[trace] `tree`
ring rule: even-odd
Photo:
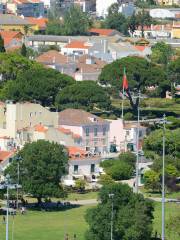
[[[167,235],[169,235],[173,234],[174,237],[174,239],[176,235],[178,240],[179,237],[180,239],[180,215],[179,211],[177,211],[176,216],[170,216],[170,219],[168,221],[166,225],[168,232],[167,230]]]
[[[98,85],[94,82],[90,81],[85,81],[81,82],[77,82],[70,86],[68,86],[61,91],[59,93],[56,98],[56,105],[58,109],[64,109],[69,107],[76,108],[81,108],[87,110],[91,110],[95,108],[108,109],[110,108],[111,103],[109,97],[103,88]]]
[[[152,62],[159,64],[163,64],[167,65],[169,61],[173,54],[173,51],[170,45],[169,45],[164,42],[160,42],[156,43],[153,47],[152,45],[152,51],[151,58]]]
[[[180,128],[173,130],[172,131],[168,130],[165,131],[166,144],[165,153],[167,155],[169,155],[175,158],[180,158],[180,153],[179,155],[180,149]],[[150,134],[145,140],[143,146],[143,150],[148,153],[149,151],[160,156],[162,156],[162,148],[163,140],[162,142],[163,133],[161,129],[159,131],[159,129],[150,133]]]
[[[145,59],[140,57],[130,56],[132,57],[127,57],[114,61],[114,62],[107,65],[103,68],[101,73],[99,77],[99,82],[107,87],[112,94],[116,96],[118,95],[119,97],[119,90],[122,89],[122,80],[124,69],[125,68],[126,68],[126,72],[129,85],[127,92],[128,98],[130,102],[132,108],[134,112],[137,112],[137,107],[139,103],[139,98],[136,99],[136,101],[133,101],[132,95],[131,93],[136,90],[137,91],[141,90],[141,92],[146,92],[146,87],[154,85],[161,86],[159,85],[166,81],[166,75],[165,71],[161,67],[157,66],[154,65]],[[111,85],[111,88],[109,89],[108,85]],[[165,94],[165,92],[162,93]]]
[[[114,216],[113,217],[113,240],[150,240],[151,238],[152,227],[152,223],[153,215],[152,217],[153,208],[152,204],[149,200],[145,200],[142,195],[134,194],[128,185],[124,184],[119,184],[115,183],[113,184],[106,185],[101,188],[99,196],[100,202],[97,206],[91,209],[88,209],[86,216],[86,220],[89,225],[89,230],[87,231],[85,239],[88,240],[92,239],[101,240],[106,240],[110,239],[111,227],[111,213],[112,209],[111,206],[113,201]],[[113,199],[109,197],[109,194],[114,194]]]
[[[15,80],[19,74],[24,72],[27,70],[31,69],[32,66],[36,64],[37,66],[37,63],[30,60],[24,57],[19,54],[9,53],[0,53],[0,74],[2,75],[2,79],[3,81],[10,80]]]
[[[110,184],[114,183],[114,181],[111,177],[111,176],[107,174],[104,174],[100,175],[100,176],[98,180],[98,183],[102,185]]]
[[[5,52],[4,41],[0,33],[0,52]]]
[[[49,20],[47,24],[46,30],[46,34],[49,35],[63,35],[65,34],[64,29],[63,23],[58,19],[52,19],[54,20]]]
[[[133,35],[133,34],[138,27],[138,22],[135,14],[134,14],[129,18],[128,23],[128,25],[130,33]]]
[[[180,84],[180,57],[175,60],[170,62],[168,66],[168,77],[170,78],[171,82],[178,84]]]
[[[77,179],[75,182],[75,187],[78,191],[82,192],[86,191],[85,190],[86,183],[84,179]]]
[[[141,27],[141,32],[143,38],[144,36],[144,27],[146,26],[150,26],[152,23],[152,19],[149,14],[149,13],[144,11],[144,7],[141,12],[140,10],[136,16],[137,22],[140,27]]]
[[[38,199],[38,201],[40,204],[43,197],[58,197],[63,196],[64,192],[62,187],[60,184],[61,179],[66,173],[67,168],[68,156],[65,151],[64,147],[58,144],[42,140],[38,140],[37,142],[27,143],[24,147],[18,154],[18,159],[20,159],[19,163],[20,169],[20,182],[22,185],[24,191],[31,194]],[[6,170],[10,175],[14,182],[17,182],[17,160],[15,159],[10,166]]]
[[[116,29],[116,30],[121,32],[126,35],[127,35],[128,31],[128,28],[127,21],[124,15],[120,13],[119,12],[119,4],[117,3],[115,3],[111,5],[108,10],[108,14],[105,20],[105,27],[112,29]]]
[[[25,44],[23,42],[21,50],[21,55],[25,57],[27,56],[27,50]]]
[[[76,6],[72,6],[65,14],[64,19],[64,27],[65,35],[82,35],[87,34],[88,30],[92,24],[88,14],[83,12],[80,8],[81,7]]]
[[[160,183],[160,174],[156,172],[153,170],[149,170],[145,172],[144,175],[144,185],[146,189],[151,190],[154,192],[155,191],[160,191],[161,186]]]
[[[44,68],[44,67],[38,64],[36,64],[31,68],[22,72],[19,73],[16,80],[11,81],[7,81],[4,85],[1,91],[1,99],[5,100],[8,99],[12,99],[16,101],[40,101],[43,106],[49,106],[54,104],[55,98],[59,91],[64,88],[64,87],[73,83],[73,81],[71,77],[64,75],[53,69]]]
[[[136,155],[134,153],[130,152],[124,152],[126,153],[122,153],[118,156],[119,160],[123,161],[127,163],[133,167],[135,168],[136,162]]]
[[[114,161],[113,167],[112,165],[111,167],[106,169],[107,174],[111,176],[113,178],[111,179],[118,180],[126,180],[131,178],[133,174],[133,167],[127,163],[123,161],[115,160]]]

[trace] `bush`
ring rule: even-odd
[[[116,161],[116,164],[112,164],[114,165],[107,169],[106,170],[107,174],[108,174],[113,178],[111,179],[118,180],[125,180],[130,179],[133,173],[133,167],[127,163],[123,161]]]
[[[129,112],[127,113],[125,113],[124,118],[124,120],[132,120],[133,118],[133,114]]]

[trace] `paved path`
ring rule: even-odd
[[[90,205],[99,203],[98,202],[98,200],[96,199],[88,199],[86,200],[82,200],[72,201],[68,201],[72,204],[85,205]]]

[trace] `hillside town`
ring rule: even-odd
[[[82,240],[179,240],[180,234],[180,0],[174,0],[50,0],[0,0],[0,240]]]

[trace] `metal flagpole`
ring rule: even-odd
[[[137,130],[136,141],[136,183],[135,187],[136,193],[138,193],[139,177],[139,128],[140,120],[139,122],[140,118],[140,106],[139,108],[140,102],[140,90],[138,93],[139,101],[137,111],[138,109],[138,120],[137,118],[138,122]]]
[[[165,123],[166,125],[165,113],[163,116],[163,157],[162,161],[163,159],[162,174],[162,240],[165,240]]]
[[[123,85],[123,89],[122,100],[122,112],[121,117],[123,121],[124,115],[124,87]]]

